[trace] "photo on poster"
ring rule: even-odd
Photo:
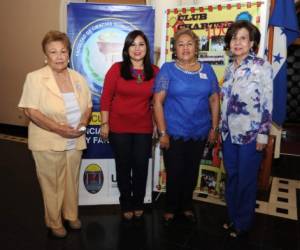
[[[206,165],[212,166],[210,165],[212,165],[213,155],[213,146],[208,143],[205,146],[203,153],[203,155],[201,160],[201,164]]]
[[[205,165],[217,167],[220,167],[222,158],[221,143],[221,138],[219,138],[219,140],[214,144],[213,145],[209,143],[206,144],[204,149],[203,154],[201,161],[201,165]]]
[[[225,61],[226,59],[224,54],[216,53],[209,52],[211,53],[205,52],[200,52],[198,58],[199,61],[203,63],[207,63],[212,65],[219,66],[225,65]]]
[[[218,175],[219,169],[217,168],[212,167],[208,166],[201,166],[200,171],[200,193],[204,193],[212,195],[218,195],[217,184],[218,179]]]
[[[219,189],[219,198],[221,201],[225,201],[225,188],[226,174],[225,172],[221,172],[220,177],[219,186],[218,191]]]
[[[225,36],[212,36],[211,39],[211,46],[210,50],[212,51],[216,51],[223,52],[225,47],[225,39],[224,41]]]
[[[208,36],[199,36],[199,51],[208,51],[209,49],[209,41]]]

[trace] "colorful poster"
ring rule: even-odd
[[[229,26],[236,20],[249,20],[261,30],[261,40],[258,55],[264,57],[266,45],[266,39],[269,8],[269,1],[252,1],[246,0],[242,1],[226,0],[213,1],[206,0],[202,0],[200,6],[179,7],[165,10],[165,17],[166,23],[163,32],[161,56],[161,63],[175,59],[173,48],[174,44],[174,35],[177,30],[187,27],[195,32],[199,37],[199,61],[208,63],[212,65],[217,75],[220,85],[222,84],[223,73],[229,61],[229,55],[224,49],[225,44],[224,37]],[[219,200],[224,200],[225,174],[222,159],[220,140],[214,147],[207,145],[204,151],[203,157],[199,169],[199,177],[195,192],[205,196],[210,196]],[[166,188],[166,174],[161,150],[157,144],[154,151],[154,190],[160,192],[164,192]]]
[[[262,34],[261,48],[259,53],[262,57],[264,55],[265,41],[265,37],[267,24],[266,19],[266,12],[268,5],[267,1],[215,1],[212,5],[210,0],[210,4],[198,6],[184,7],[169,9],[166,10],[166,23],[164,40],[162,43],[162,47],[165,51],[162,56],[162,62],[174,60],[174,53],[173,49],[174,39],[174,33],[180,29],[186,27],[194,31],[199,37],[199,61],[210,63],[213,67],[217,75],[219,81],[222,82],[223,73],[229,59],[228,55],[224,50],[225,43],[224,38],[227,30],[231,23],[237,20],[246,20],[250,21],[260,29]],[[207,1],[201,1],[202,4]]]
[[[117,186],[115,168],[112,151],[108,141],[100,139],[100,126],[101,122],[100,109],[100,100],[104,78],[106,73],[113,63],[122,60],[122,51],[124,42],[127,35],[130,31],[137,29],[141,30],[145,33],[149,40],[152,58],[154,49],[154,10],[151,6],[118,5],[114,5],[90,3],[71,3],[67,5],[68,25],[68,32],[72,45],[72,51],[70,59],[70,63],[71,67],[82,74],[87,80],[92,93],[93,107],[92,119],[87,129],[86,138],[88,146],[87,150],[84,152],[80,175],[80,189],[79,202],[81,205],[117,203],[119,195]],[[150,171],[152,164],[150,159],[149,166],[149,172],[147,186],[147,191],[145,202],[151,202],[152,176],[152,171]]]

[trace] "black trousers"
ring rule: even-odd
[[[199,171],[199,167],[205,146],[206,140],[191,140],[185,141],[182,139],[175,139],[170,136],[170,146],[168,150],[164,150],[164,162],[166,169],[167,176],[166,191],[166,212],[175,213],[190,210],[193,208],[192,204],[192,200],[193,192],[197,183]]]
[[[144,206],[144,199],[146,191],[146,186],[148,169],[149,159],[151,153],[152,143],[152,134],[115,133],[111,132],[109,138],[111,144],[115,155],[116,171],[118,187],[120,192],[120,198],[119,198],[122,211],[141,210]]]

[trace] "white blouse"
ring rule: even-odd
[[[62,93],[63,98],[65,103],[66,116],[68,121],[68,123],[71,127],[76,128],[78,125],[80,121],[81,115],[81,113],[78,102],[75,96],[74,92],[69,92],[65,93]],[[68,139],[66,149],[67,150],[75,149],[76,143],[76,139]]]

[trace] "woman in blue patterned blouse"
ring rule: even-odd
[[[228,230],[231,237],[237,237],[249,230],[253,221],[255,212],[257,177],[262,158],[262,152],[268,141],[268,136],[271,123],[273,78],[271,65],[266,61],[257,57],[254,51],[257,51],[258,46],[260,39],[260,33],[258,29],[248,21],[237,21],[230,26],[225,36],[226,47],[229,48],[233,59],[225,71],[224,81],[221,92],[222,103],[221,108],[221,117],[220,128],[222,133],[224,166],[226,170],[227,178],[225,194],[229,218],[229,222],[224,224],[223,227]]]
[[[215,142],[219,115],[219,89],[217,79],[213,70],[209,64],[202,63],[198,62],[198,53],[199,43],[198,38],[190,29],[181,29],[174,35],[174,52],[177,54],[175,62],[164,63],[155,81],[154,108],[154,113],[158,129],[160,146],[164,151],[164,160],[167,174],[166,199],[166,211],[164,215],[164,219],[165,225],[169,225],[174,219],[176,213],[182,213],[188,221],[195,223],[196,219],[192,207],[192,195],[197,182],[200,161],[207,138],[211,142]]]

